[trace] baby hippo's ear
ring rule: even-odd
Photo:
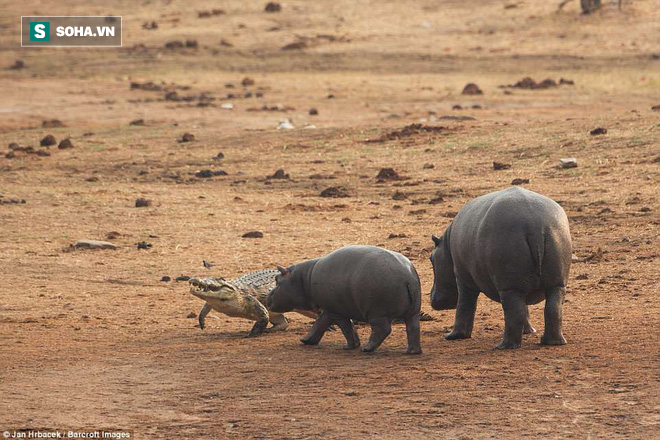
[[[285,268],[281,266],[278,265],[277,268],[283,276],[289,275],[291,271],[287,268]]]
[[[440,244],[441,242],[441,238],[436,237],[438,236],[432,235],[432,237],[431,237],[436,246]]]

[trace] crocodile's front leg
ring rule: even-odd
[[[204,330],[205,326],[205,318],[212,309],[210,305],[206,303],[201,310],[198,318],[200,329]]]
[[[244,299],[247,313],[255,318],[256,322],[251,330],[246,337],[253,337],[260,336],[268,325],[269,319],[269,313],[265,306],[259,302],[256,298],[248,294]]]

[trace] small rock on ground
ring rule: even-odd
[[[104,241],[84,239],[82,239],[75,242],[72,246],[76,249],[113,249],[111,250],[118,249],[116,245],[112,243]]]

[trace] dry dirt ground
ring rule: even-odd
[[[626,1],[621,12],[609,1],[598,14],[580,16],[576,0],[557,13],[557,1],[284,1],[280,13],[265,13],[263,1],[147,1],[89,2],[31,0],[3,3],[0,19],[0,274],[0,428],[132,429],[135,438],[640,438],[660,438],[660,112],[650,109],[660,103],[660,18],[656,0]],[[504,326],[500,305],[481,297],[472,340],[449,342],[442,338],[453,322],[453,312],[429,309],[431,233],[441,233],[464,203],[480,194],[507,187],[516,178],[531,180],[522,185],[559,201],[570,218],[575,254],[565,308],[565,347],[540,347],[539,334],[526,336],[520,351],[494,351]],[[230,276],[318,256],[351,242],[379,245],[405,253],[419,269],[424,292],[423,308],[437,319],[422,325],[423,356],[406,357],[404,326],[399,326],[375,355],[343,351],[341,333],[331,333],[314,349],[297,342],[310,326],[310,319],[292,314],[288,331],[244,340],[252,322],[214,315],[203,332],[189,316],[202,306],[177,275]],[[123,49],[20,49],[19,15],[108,15],[124,16]],[[527,77],[573,80],[575,84],[540,90],[499,88]],[[118,250],[68,250],[77,238],[105,239],[111,231]],[[73,149],[38,146],[46,134],[72,139]],[[328,186],[346,187],[349,198],[322,198],[318,194]],[[9,142],[51,153],[47,156],[18,151],[6,158]],[[197,48],[165,49],[166,41],[196,39]],[[402,180],[376,181],[383,167],[395,168]],[[577,157],[579,168],[559,169],[559,158]],[[542,304],[532,307],[533,323],[542,332]],[[470,81],[482,88],[483,95],[460,95]],[[195,172],[225,170],[229,175],[201,178]],[[283,118],[290,118],[295,130],[276,130]],[[291,179],[265,179],[282,167]],[[64,127],[44,128],[41,121],[59,119]],[[200,18],[197,13],[219,8],[226,13]],[[510,169],[493,171],[493,160],[512,164]],[[241,238],[253,229],[264,233],[261,239]],[[140,196],[152,201],[149,207],[133,206]],[[194,142],[177,142],[185,132],[195,134]],[[24,60],[24,69],[7,69],[18,59]],[[150,82],[157,91],[130,87]],[[597,126],[608,129],[605,135],[590,135]],[[147,250],[135,248],[143,240],[153,245]],[[203,259],[217,264],[209,270],[201,265]],[[473,121],[443,118],[469,115]],[[303,48],[282,51],[291,42]],[[423,127],[400,131],[414,122]],[[142,26],[155,21],[157,30]]]

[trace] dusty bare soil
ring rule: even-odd
[[[660,103],[660,13],[654,0],[625,1],[621,12],[608,1],[599,13],[582,17],[575,1],[556,14],[557,1],[382,1],[284,2],[280,13],[265,13],[265,2],[162,1],[95,3],[27,1],[5,4],[0,15],[0,259],[0,428],[132,429],[135,438],[660,438],[660,112],[650,109]],[[526,336],[522,350],[493,351],[504,328],[500,305],[481,298],[472,340],[445,342],[454,312],[432,312],[427,295],[432,283],[430,233],[441,233],[461,206],[473,197],[508,186],[516,178],[530,180],[522,185],[559,201],[570,218],[575,254],[565,308],[566,347],[541,347],[542,304],[531,308],[538,334]],[[418,268],[425,293],[423,309],[437,319],[423,324],[423,356],[405,356],[405,328],[398,325],[378,353],[343,352],[340,332],[329,333],[317,348],[299,344],[311,320],[294,314],[288,331],[244,340],[252,322],[215,315],[203,332],[189,315],[203,306],[177,275],[230,276],[319,256],[348,243],[376,244],[405,253]],[[106,15],[125,17],[122,49],[20,49],[19,15]],[[546,89],[499,88],[527,77],[575,82]],[[77,238],[106,239],[109,232],[118,250],[69,250]],[[71,139],[74,148],[39,147],[41,138]],[[375,178],[382,167],[393,167],[402,179],[380,182]],[[197,39],[197,48],[164,49],[167,41]],[[343,186],[349,197],[321,198],[322,189]],[[6,158],[10,141],[51,155],[15,151]],[[466,83],[477,83],[483,95],[460,95]],[[578,168],[559,169],[559,158],[577,157]],[[226,170],[226,176],[195,177],[199,170]],[[226,13],[199,18],[198,12],[222,8]],[[275,129],[283,118],[291,119],[294,130]],[[281,167],[290,179],[266,179]],[[42,121],[60,119],[64,127],[42,127]],[[150,199],[150,207],[135,208],[136,198]],[[509,169],[493,171],[493,161],[511,164]],[[262,231],[263,238],[241,238],[245,232]],[[18,59],[24,60],[24,69],[6,69]],[[178,142],[185,133],[195,134],[192,142]],[[590,135],[598,126],[608,129],[605,135]],[[280,50],[293,42],[300,49]],[[138,251],[143,240],[153,247]],[[158,29],[143,28],[154,20]],[[204,269],[202,259],[216,264]]]

